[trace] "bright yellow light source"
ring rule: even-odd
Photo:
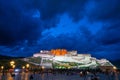
[[[118,68],[114,66],[113,69],[117,70],[116,69]]]
[[[31,66],[28,64],[26,64],[26,67],[29,68]]]
[[[15,65],[13,65],[12,68],[15,68]]]
[[[15,63],[15,61],[10,61],[10,65],[13,66]]]
[[[1,69],[4,69],[4,66],[1,66]]]
[[[46,67],[42,66],[42,70],[43,69]]]
[[[22,69],[25,69],[25,66],[23,66]]]

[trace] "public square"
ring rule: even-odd
[[[26,72],[23,72],[19,73],[14,73],[15,75],[8,73],[3,73],[5,74],[1,73],[0,74],[0,80],[92,80],[92,77],[94,77],[94,74],[89,72],[88,71],[86,75],[82,75],[81,76],[82,72],[78,73],[75,72],[75,73],[64,72],[60,73],[62,72],[50,73],[46,73],[34,72],[34,73],[32,72],[28,72],[24,73]],[[97,78],[98,79],[93,79],[96,80],[120,80],[120,73],[117,73],[117,77],[116,75],[112,75],[110,72],[109,74],[103,73],[95,73],[95,74]],[[31,77],[32,74],[32,79]]]

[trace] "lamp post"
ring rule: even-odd
[[[13,66],[15,63],[15,61],[10,61],[10,65]]]
[[[116,72],[117,68],[116,66],[113,66],[113,68],[115,75],[115,80],[119,80],[118,77],[117,70]]]
[[[116,70],[117,68],[118,67],[114,66],[113,69]]]
[[[28,64],[26,64],[26,68],[29,68],[31,66]]]
[[[15,67],[15,65],[12,65],[13,70]]]
[[[4,66],[1,66],[2,71],[4,68]]]
[[[15,66],[15,61],[11,60],[13,61],[10,61],[10,65],[13,70],[14,70]]]
[[[22,66],[22,69],[25,69],[25,66]]]
[[[26,69],[29,70],[30,64],[26,64]]]
[[[30,64],[26,64],[26,70],[29,71]]]
[[[45,68],[44,66],[41,67],[43,71]]]
[[[3,72],[4,66],[1,66],[1,70],[3,74]]]

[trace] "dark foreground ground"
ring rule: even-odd
[[[45,72],[47,71],[42,71],[32,72],[28,71],[30,72],[18,72],[8,73],[10,72],[4,73],[0,73],[0,80],[120,80],[120,72],[108,72],[110,73],[106,72],[95,72],[83,71],[77,72],[79,71],[66,71],[68,72],[64,71],[54,71],[50,72],[52,71],[48,72],[50,71]]]

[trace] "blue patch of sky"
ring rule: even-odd
[[[79,20],[79,22],[73,22],[71,18],[66,14],[65,14],[61,16],[60,21],[57,25],[56,27],[53,27],[49,29],[44,30],[42,33],[42,35],[46,35],[48,33],[51,35],[55,36],[59,36],[61,34],[76,33],[76,30],[77,32],[80,27],[85,27],[89,29],[87,30],[90,30],[92,34],[94,34],[98,31],[100,30],[103,25],[103,23],[101,22],[95,22],[91,23],[87,18],[87,17],[82,18],[84,19]]]

